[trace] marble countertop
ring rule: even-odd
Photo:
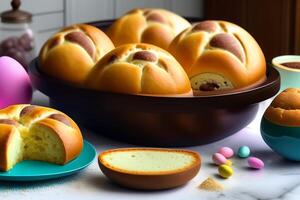
[[[115,185],[108,181],[99,169],[96,160],[87,168],[80,173],[64,178],[47,181],[28,183],[4,182],[0,180],[0,200],[12,200],[19,199],[26,200],[63,199],[82,200],[105,199],[113,200],[128,199],[141,199],[145,200],[150,199],[178,200],[185,199],[222,199],[245,200],[267,200],[271,199],[284,200],[300,200],[300,163],[292,162],[285,160],[270,150],[262,140],[259,129],[260,119],[265,109],[271,101],[267,101],[260,104],[259,112],[255,120],[244,129],[232,136],[217,142],[207,145],[187,148],[199,152],[202,157],[202,166],[197,176],[184,186],[179,188],[168,190],[151,192],[128,190]],[[246,160],[236,158],[232,159],[233,162],[234,176],[227,180],[222,179],[217,176],[217,168],[211,164],[211,154],[218,150],[221,146],[227,146],[231,147],[235,150],[242,145],[246,145],[250,147],[252,151],[252,155],[259,157],[265,162],[265,169],[257,171],[251,170],[247,167]],[[132,146],[92,134],[88,130],[83,130],[85,139],[92,143],[96,147],[97,153],[110,148],[125,147]],[[198,189],[199,184],[209,176],[214,178],[222,184],[225,188],[223,192],[209,192]],[[35,91],[33,102],[34,104],[47,105],[48,101],[46,97]]]

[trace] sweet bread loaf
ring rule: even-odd
[[[162,95],[186,95],[191,93],[191,88],[189,80],[183,69],[173,56],[166,51],[158,47],[148,44],[126,44],[118,47],[104,56],[91,71],[86,82],[87,87],[98,90],[113,92],[133,94]]]
[[[264,117],[265,118],[269,121],[275,124],[283,126],[294,127],[300,127],[300,89],[296,88],[288,88],[278,95],[267,109],[265,112]]]
[[[111,25],[107,32],[108,35],[112,40],[116,47],[123,44],[134,43],[150,43],[162,48],[167,49],[167,48],[175,36],[185,29],[190,27],[190,23],[179,15],[163,9],[134,9],[123,16]]]
[[[49,162],[59,164],[64,164],[76,158],[81,152],[83,145],[83,139],[80,130],[74,121],[62,112],[50,108],[24,104],[6,107],[8,108],[0,110],[0,171],[9,171],[14,165],[23,160],[36,160]]]
[[[265,58],[261,49],[253,37],[246,31],[237,25],[223,21],[204,21],[195,24],[178,35],[172,42],[168,49],[184,68],[190,79],[193,90],[207,91],[231,89],[239,89],[244,87],[248,87],[252,85],[263,81],[266,76],[266,63]]]
[[[62,80],[72,83],[80,85],[85,79],[90,70],[99,59],[108,52],[114,48],[114,46],[110,39],[100,30],[98,28],[88,25],[82,24],[78,24],[63,29],[49,39],[44,45],[41,50],[39,58],[40,65],[42,71],[49,75]]]

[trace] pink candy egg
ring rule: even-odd
[[[234,155],[234,151],[230,148],[228,147],[223,147],[219,149],[218,153],[222,154],[225,158],[230,158]]]
[[[30,103],[32,96],[32,88],[30,79],[27,73],[23,67],[15,60],[11,58],[6,56],[2,56],[1,58],[0,56],[0,109],[8,106],[14,104],[23,104]]]
[[[262,169],[264,166],[264,162],[258,158],[254,157],[250,157],[249,159],[248,157],[248,165],[250,168],[257,169]]]
[[[226,164],[227,160],[222,154],[218,153],[214,153],[212,157],[212,161],[217,165],[221,165]]]

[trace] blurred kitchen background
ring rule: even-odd
[[[46,39],[60,28],[67,25],[80,22],[88,22],[116,18],[133,8],[140,7],[159,7],[171,10],[183,16],[196,17],[203,19],[223,19],[231,21],[240,25],[250,32],[257,40],[263,49],[268,60],[275,56],[285,54],[300,54],[300,0],[23,0],[21,9],[33,13],[33,28],[36,34],[37,50],[41,46]],[[10,9],[10,0],[0,0],[0,12]]]
[[[203,4],[202,0],[22,0],[21,9],[33,13],[32,27],[35,30],[37,47],[40,48],[44,41],[59,29],[64,26],[81,22],[88,22],[115,18],[120,16],[132,8],[141,7],[159,7],[171,10],[183,16],[188,16],[203,17]],[[0,12],[10,9],[10,0],[0,0]]]

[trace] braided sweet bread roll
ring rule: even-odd
[[[64,164],[76,158],[80,153],[83,147],[83,139],[80,130],[74,121],[62,112],[50,108],[23,104],[10,106],[4,109],[0,110],[0,170],[7,171],[13,167],[14,165],[23,160],[36,160],[59,164]]]
[[[166,51],[158,47],[148,44],[126,44],[118,47],[103,57],[91,71],[87,79],[86,85],[90,88],[98,90],[122,93],[156,95],[158,94],[163,95],[187,95],[191,93],[191,88],[189,80],[181,65],[177,62],[173,56]]]
[[[53,36],[45,43],[40,52],[39,61],[41,66],[41,70],[47,74],[60,79],[66,81],[77,84],[81,84],[85,79],[90,70],[99,59],[108,52],[114,48],[114,46],[110,39],[100,30],[95,27],[88,25],[82,24],[78,24],[63,29]]]
[[[112,40],[116,47],[123,44],[134,43],[148,43],[153,44],[164,49],[167,49],[169,45],[176,35],[185,29],[191,26],[189,22],[180,16],[172,12],[162,9],[134,9],[123,16],[111,25],[107,32],[108,35]]]
[[[266,63],[265,58],[261,49],[253,37],[246,31],[237,25],[223,21],[204,21],[195,24],[181,33],[173,40],[168,50],[169,50],[184,68],[188,75],[191,81],[193,90],[207,91],[231,89],[237,89],[250,86],[264,80],[266,76]]]

